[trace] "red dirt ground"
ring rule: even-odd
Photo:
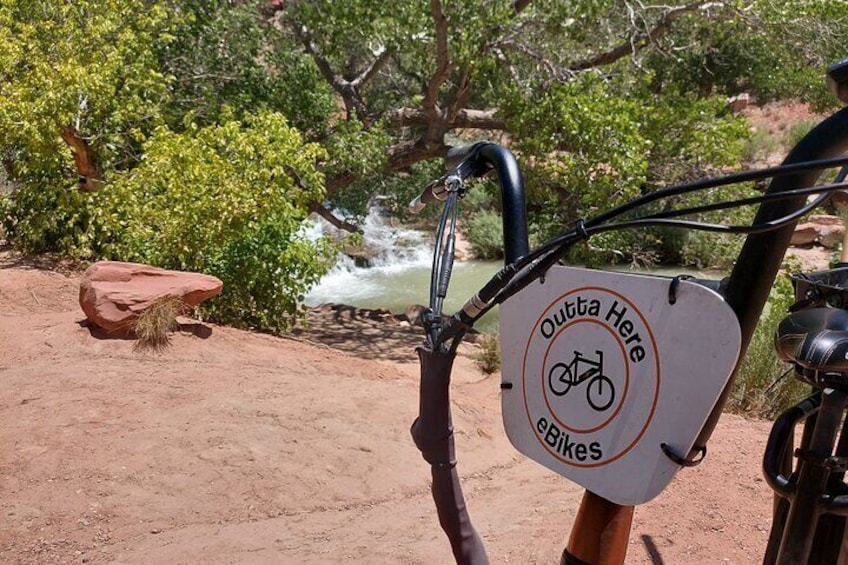
[[[201,324],[186,325],[164,353],[137,352],[129,340],[96,338],[83,324],[77,300],[79,278],[0,254],[0,487],[0,562],[28,564],[96,563],[219,564],[291,563],[438,564],[451,562],[429,495],[428,469],[413,446],[407,431],[417,409],[417,369],[412,349],[420,339],[414,329],[379,326],[339,329],[335,339],[337,348]],[[726,414],[714,436],[704,465],[680,472],[668,491],[637,509],[627,562],[631,564],[758,563],[767,537],[772,494],[760,476],[760,457],[770,425]],[[497,378],[484,376],[466,356],[459,360],[453,392],[460,467],[475,523],[486,539],[493,563],[557,563],[581,494],[581,489],[517,454],[505,438],[500,421]],[[392,348],[373,348],[385,338]]]

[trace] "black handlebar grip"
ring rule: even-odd
[[[427,203],[440,198],[445,192],[445,178],[443,177],[434,181],[433,181],[425,187],[420,195],[419,195],[409,203],[408,208],[411,213],[416,214],[420,212],[424,208]]]
[[[447,152],[445,158],[445,170],[449,171],[454,169],[466,159],[477,151],[484,144],[489,143],[484,141],[485,142],[479,142],[469,145],[451,147]]]

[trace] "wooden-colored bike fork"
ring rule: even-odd
[[[586,491],[575,519],[567,546],[563,553],[560,565],[622,565],[625,559],[634,511],[634,507],[615,504],[591,492]]]

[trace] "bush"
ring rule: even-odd
[[[149,349],[155,351],[160,351],[170,346],[170,332],[178,328],[177,317],[186,311],[187,307],[179,297],[171,296],[164,296],[156,301],[140,313],[131,326],[137,338],[135,348],[142,350]]]
[[[744,144],[743,155],[744,161],[755,161],[761,159],[767,159],[773,154],[781,150],[780,144],[776,136],[772,135],[766,128],[762,127],[753,130],[749,138]]]
[[[818,124],[819,120],[807,120],[793,124],[787,131],[784,138],[784,144],[787,148],[787,151],[795,146],[799,142]]]
[[[300,222],[269,216],[259,224],[228,240],[209,257],[207,271],[223,280],[225,290],[222,299],[210,301],[205,312],[212,318],[236,327],[253,328],[279,333],[288,330],[300,312],[298,308],[306,293],[327,271],[333,263],[334,249],[328,240],[308,241],[297,234]]]
[[[79,258],[91,255],[86,243],[86,233],[89,220],[88,195],[80,192],[71,186],[65,186],[60,182],[45,182],[41,180],[26,179],[16,191],[7,196],[0,196],[0,222],[8,240],[21,251],[27,253],[38,253],[56,251],[74,258]]]
[[[787,314],[788,308],[794,301],[794,291],[790,280],[785,276],[779,276],[772,289],[767,303],[736,377],[727,406],[728,410],[764,417],[770,417],[781,412],[792,405],[809,392],[808,386],[793,378],[791,374],[778,381],[777,377],[786,372],[788,366],[777,359],[774,352],[774,334],[779,323]]]
[[[474,358],[478,365],[485,374],[492,374],[499,371],[501,366],[500,361],[499,335],[485,335],[479,343],[481,350]]]
[[[718,234],[700,231],[691,230],[686,233],[680,252],[681,264],[701,269],[713,269],[726,270],[732,267],[733,262],[739,255],[744,239],[734,234]]]
[[[503,257],[503,228],[502,219],[499,213],[492,211],[481,211],[474,216],[469,221],[466,234],[477,257],[483,259],[498,259]]]
[[[585,244],[578,243],[571,248],[568,257],[569,263],[581,265],[591,268],[602,268],[612,265],[628,263],[634,268],[649,268],[666,259],[661,255],[662,242],[656,234],[655,230],[647,229],[606,232],[593,237]]]
[[[298,231],[308,212],[308,203],[323,198],[323,179],[316,169],[316,161],[325,154],[316,144],[304,144],[299,133],[289,126],[281,114],[268,113],[249,118],[246,123],[230,122],[177,134],[165,129],[158,130],[145,147],[142,165],[118,178],[94,198],[91,208],[91,224],[86,236],[95,255],[111,259],[136,261],[166,268],[195,271],[218,276],[225,284],[224,294],[204,305],[209,317],[232,325],[276,332],[289,328],[297,313],[297,306],[306,292],[330,266],[334,250],[326,241],[308,242]]]

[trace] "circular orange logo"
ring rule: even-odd
[[[603,466],[622,457],[636,445],[651,423],[656,406],[660,385],[660,365],[654,336],[642,312],[628,299],[615,291],[598,287],[582,287],[561,295],[548,305],[536,322],[524,353],[522,372],[525,409],[536,439],[552,456],[566,464],[578,467]]]

